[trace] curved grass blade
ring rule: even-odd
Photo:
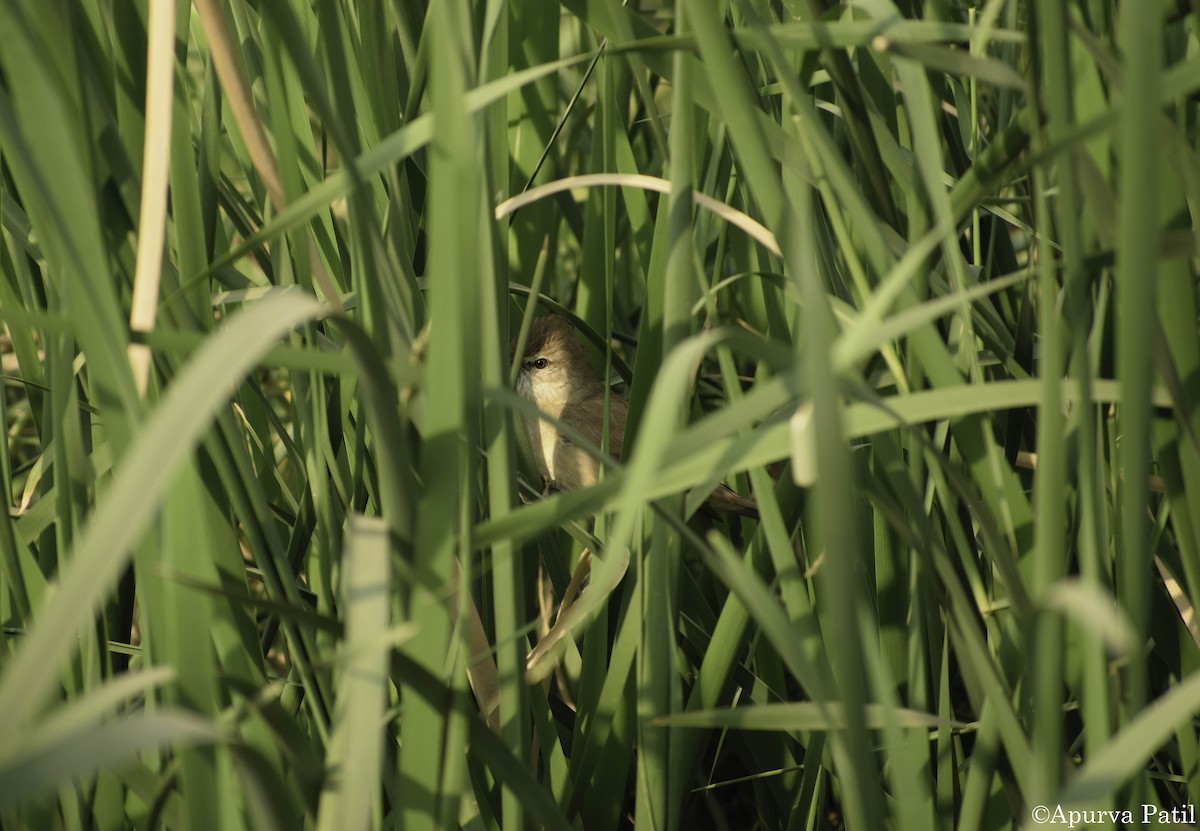
[[[153,518],[178,468],[203,435],[235,384],[277,339],[299,324],[325,314],[327,308],[299,292],[271,298],[235,316],[224,330],[214,335],[177,376],[126,455],[118,461],[114,481],[77,542],[44,606],[39,611],[28,635],[0,676],[0,709],[10,715],[0,725],[0,743],[9,739],[46,701],[82,627],[88,623],[130,558],[133,548]]]

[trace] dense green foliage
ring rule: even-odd
[[[0,547],[0,828],[100,828],[1001,829],[1029,824],[1035,810],[1166,812],[1200,802],[1200,621],[1200,303],[1200,6],[1163,0],[699,0],[668,5],[610,0],[0,0],[0,317],[3,339]],[[595,366],[632,405],[624,456],[592,489],[543,493],[518,444],[508,345],[534,315],[554,310],[588,336]],[[719,480],[759,501],[761,520],[708,518],[696,506]],[[595,554],[588,586],[554,624],[582,549]]]

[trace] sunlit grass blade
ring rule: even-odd
[[[95,515],[78,542],[74,557],[15,657],[6,663],[0,676],[0,701],[12,718],[0,735],[9,735],[44,705],[77,633],[103,599],[129,558],[130,549],[153,517],[159,499],[146,495],[164,495],[168,481],[225,400],[225,385],[237,380],[272,342],[295,325],[322,313],[323,307],[310,298],[295,294],[269,300],[244,313],[198,354],[187,371],[171,387],[127,457],[107,496],[104,508]]]
[[[343,568],[342,610],[345,617],[345,670],[338,693],[330,752],[327,758],[329,773],[318,819],[318,827],[337,829],[363,829],[375,827],[381,812],[376,785],[381,773],[382,746],[379,727],[383,722],[387,690],[387,636],[390,586],[386,528],[383,523],[352,516]]]

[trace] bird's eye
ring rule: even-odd
[[[532,364],[535,369],[544,369],[548,365],[548,361],[544,358],[539,358],[534,360]]]

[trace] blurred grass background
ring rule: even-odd
[[[1034,806],[1115,812],[1188,807],[1200,799],[1200,623],[1200,340],[1198,336],[1200,7],[1183,0],[920,0],[656,2],[500,0],[10,0],[0,4],[0,302],[3,366],[0,541],[0,826],[7,828],[1001,829],[1030,826]],[[508,344],[531,314],[567,314],[590,339],[595,366],[632,404],[625,456],[594,489],[544,497],[515,440]],[[527,679],[526,657],[547,633],[583,547],[596,554],[591,582]],[[761,521],[693,515],[719,480],[759,500]]]

